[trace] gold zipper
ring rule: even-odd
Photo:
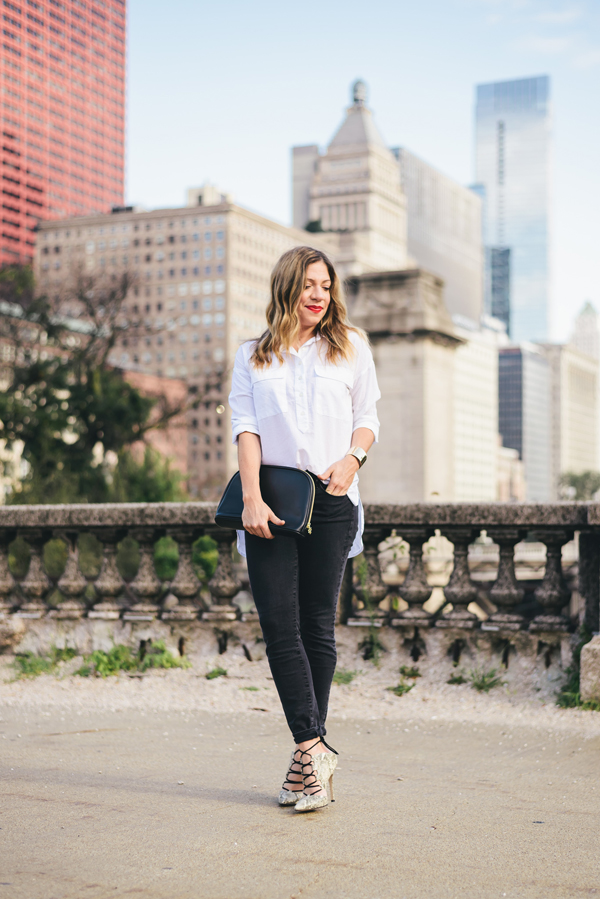
[[[314,507],[314,503],[316,494],[316,488],[311,476],[312,492],[312,498],[311,505],[307,527],[307,533],[312,536],[312,529],[311,520]]]

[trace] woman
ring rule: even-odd
[[[238,532],[238,548],[247,558],[250,582],[260,621],[272,675],[296,745],[279,798],[280,805],[293,805],[297,811],[309,811],[328,805],[326,785],[331,782],[337,755],[323,740],[331,684],[336,664],[334,624],[337,600],[347,558],[362,551],[362,509],[359,498],[357,473],[379,431],[375,402],[380,398],[373,360],[365,335],[349,324],[337,274],[325,254],[309,247],[297,247],[282,255],[271,276],[271,299],[267,311],[267,329],[258,340],[242,344],[236,355],[230,399],[234,443],[237,442],[244,506],[242,519],[245,530]],[[271,534],[269,523],[284,524],[261,498],[259,479],[260,463],[289,466],[307,470],[315,481],[316,495],[312,518],[312,534],[303,538]]]

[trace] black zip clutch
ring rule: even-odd
[[[315,496],[315,484],[309,473],[295,468],[271,465],[261,465],[259,477],[262,498],[278,517],[285,521],[285,525],[276,525],[270,522],[269,527],[272,533],[294,536],[304,536],[312,533],[311,520]],[[239,530],[243,529],[242,518],[243,504],[241,479],[238,471],[228,483],[219,503],[215,516],[215,522],[220,527]]]

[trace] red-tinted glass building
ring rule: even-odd
[[[126,0],[0,0],[2,32],[0,41],[2,199],[0,263],[28,262],[32,259],[37,221],[106,212],[123,202],[126,35]]]

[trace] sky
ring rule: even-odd
[[[350,85],[358,76],[366,81],[377,125],[390,146],[402,145],[464,185],[474,180],[473,123],[475,84],[545,74],[551,76],[554,122],[552,339],[562,341],[569,338],[574,317],[587,299],[600,306],[600,0],[359,0],[306,0],[301,4],[269,0],[169,0],[129,0],[127,200],[148,208],[184,205],[186,188],[212,182],[237,203],[289,225],[291,218],[291,146],[314,143],[325,147],[339,125],[350,100]]]

